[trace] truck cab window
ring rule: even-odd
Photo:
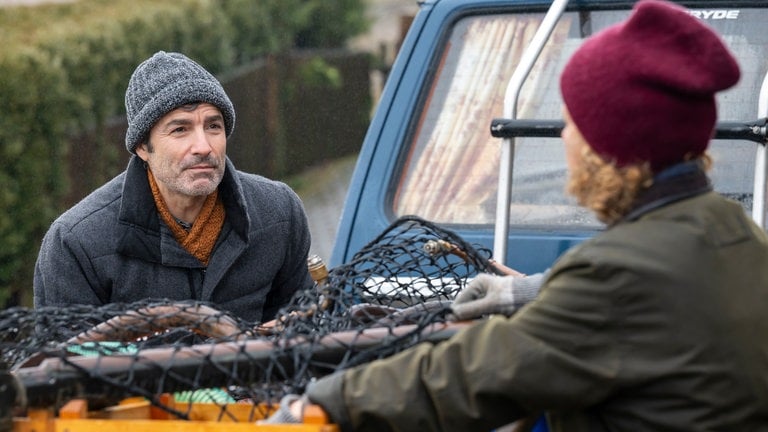
[[[505,89],[510,77],[543,18],[543,13],[516,13],[464,17],[456,22],[436,64],[435,72],[412,126],[413,133],[398,177],[391,205],[396,216],[412,214],[443,224],[493,225],[495,218],[501,140],[490,135],[489,129],[492,119],[502,116]],[[562,145],[559,138],[516,138],[509,223],[514,226],[566,229],[600,229],[601,225],[589,212],[581,208],[565,193],[566,169]],[[744,74],[739,84],[718,98],[720,121],[751,121],[757,119],[758,90],[768,67],[768,36],[761,27],[768,16],[766,9],[734,8],[714,10],[691,10],[721,34],[741,63]],[[559,22],[522,89],[517,109],[518,119],[561,119],[561,101],[558,78],[566,61],[586,37],[626,17],[629,11],[566,12]],[[756,143],[716,139],[710,149],[715,165],[712,175],[716,190],[739,201],[747,211],[751,211]]]

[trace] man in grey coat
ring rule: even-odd
[[[81,304],[98,305],[147,299],[198,300],[213,303],[219,308],[251,322],[264,322],[274,318],[278,309],[287,303],[295,291],[313,285],[305,263],[311,242],[306,217],[300,198],[285,184],[238,171],[226,156],[227,139],[234,129],[235,109],[220,83],[209,72],[183,54],[159,52],[140,64],[130,78],[125,97],[128,123],[126,149],[132,154],[127,169],[60,216],[51,226],[42,243],[34,273],[34,303],[36,307]]]
[[[569,192],[607,224],[608,229],[564,254],[544,276],[540,294],[511,317],[503,316],[514,310],[519,277],[477,277],[454,301],[453,311],[463,319],[495,313],[438,345],[422,344],[391,357],[310,382],[304,398],[289,394],[269,422],[296,421],[308,401],[319,405],[343,431],[488,431],[535,413],[545,412],[550,431],[768,431],[768,235],[746,215],[741,206],[713,191],[706,173],[711,161],[706,150],[716,122],[715,94],[736,84],[740,74],[736,61],[716,34],[679,6],[657,0],[641,0],[627,20],[591,37],[572,55],[561,76],[565,124],[562,134],[569,173]]]

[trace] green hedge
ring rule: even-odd
[[[108,120],[124,113],[124,91],[131,72],[142,61],[158,50],[180,51],[197,60],[215,74],[220,74],[267,54],[284,51],[298,45],[313,47],[332,47],[365,30],[363,0],[346,0],[335,2],[324,0],[79,0],[71,3],[26,7],[0,8],[0,97],[4,111],[0,119],[0,275],[0,306],[13,294],[22,294],[22,304],[28,304],[34,263],[42,236],[54,217],[64,210],[62,203],[68,189],[65,161],[68,153],[81,150],[67,143],[84,131],[105,131]],[[116,154],[113,146],[104,146],[88,158],[98,162],[89,167],[89,176],[105,179],[113,175],[111,168],[124,154]]]

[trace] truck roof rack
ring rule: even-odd
[[[563,120],[545,120],[517,119],[517,103],[523,84],[566,7],[568,0],[554,0],[512,75],[506,89],[502,118],[493,119],[490,126],[490,132],[493,137],[502,138],[499,179],[494,237],[493,258],[499,262],[505,262],[509,229],[512,178],[515,137],[559,137],[564,124]],[[747,140],[760,144],[757,148],[753,194],[752,218],[762,229],[766,228],[766,194],[768,194],[768,125],[768,74],[766,74],[761,87],[758,103],[757,120],[746,122],[717,122],[714,139],[726,139]]]

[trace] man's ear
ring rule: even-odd
[[[140,144],[136,146],[135,151],[137,156],[145,162],[146,162],[148,158],[148,154],[147,145],[146,143],[140,143]]]

